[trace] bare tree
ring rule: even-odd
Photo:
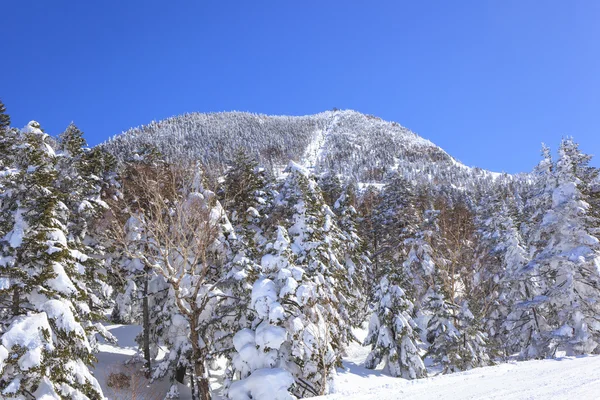
[[[136,201],[129,203],[135,205],[135,209],[129,208],[126,214],[137,219],[140,233],[134,239],[143,242],[143,246],[131,245],[132,236],[123,229],[122,218],[115,218],[112,231],[115,237],[128,257],[139,259],[145,267],[163,277],[167,283],[177,312],[184,317],[189,325],[189,340],[191,348],[190,363],[199,398],[203,400],[210,399],[209,379],[206,366],[209,353],[208,345],[211,328],[219,320],[211,308],[229,297],[217,289],[224,282],[222,268],[225,257],[225,238],[223,234],[222,223],[226,218],[223,210],[213,193],[202,188],[198,181],[198,174],[188,168],[174,167],[155,169],[140,165],[135,174],[135,181],[130,183],[135,192]],[[144,348],[147,344],[149,327],[145,327]],[[128,190],[125,185],[124,192]]]

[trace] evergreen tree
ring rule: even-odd
[[[426,210],[423,215],[422,222],[418,230],[413,236],[405,240],[405,245],[410,249],[406,258],[402,265],[402,269],[407,280],[407,288],[410,298],[414,299],[417,306],[416,312],[420,312],[423,305],[424,297],[428,290],[433,284],[433,278],[436,271],[435,258],[433,252],[432,243],[439,243],[439,233],[436,221],[439,213],[435,210]]]
[[[427,326],[427,339],[430,344],[428,354],[434,362],[442,367],[442,373],[456,372],[462,370],[463,361],[460,358],[460,333],[456,327],[454,321],[454,311],[449,303],[445,299],[440,286],[436,285],[429,290],[427,297],[427,308],[432,314]]]
[[[582,154],[571,139],[563,139],[559,149],[559,158],[553,170],[553,178],[549,183],[545,193],[551,193],[551,207],[547,209],[536,228],[535,236],[537,246],[531,269],[541,278],[541,292],[539,296],[529,300],[539,304],[540,310],[547,325],[540,328],[543,341],[532,353],[540,357],[552,355],[558,350],[566,351],[568,355],[592,353],[599,347],[600,333],[596,328],[595,318],[600,310],[600,276],[597,266],[600,261],[598,239],[590,233],[590,228],[595,224],[590,215],[585,188],[591,184],[596,172],[588,166],[589,157]]]
[[[77,250],[69,247],[68,208],[61,200],[61,192],[53,185],[57,181],[56,156],[37,122],[31,121],[23,131],[17,144],[20,152],[19,163],[14,165],[19,178],[6,182],[2,205],[4,210],[13,210],[14,214],[12,229],[5,237],[2,272],[3,276],[0,296],[12,293],[12,316],[1,321],[3,333],[0,348],[0,388],[4,396],[30,398],[44,395],[65,398],[97,399],[102,397],[100,386],[87,368],[94,360],[92,343],[88,340],[95,328],[92,315],[85,302],[86,296],[85,290],[76,283],[86,273],[78,267],[79,256]]]
[[[290,393],[295,392],[300,396],[319,394],[313,381],[322,377],[316,358],[311,357],[315,349],[304,343],[305,338],[314,338],[319,329],[302,313],[298,296],[298,287],[308,290],[314,287],[306,277],[306,270],[295,265],[295,257],[290,248],[290,241],[285,228],[278,226],[275,230],[273,240],[268,242],[258,270],[258,276],[252,288],[249,306],[253,313],[248,327],[238,330],[233,339],[235,350],[232,356],[232,362],[227,372],[227,396],[232,399],[246,399],[291,398]],[[253,381],[258,377],[262,379],[274,378],[283,382],[283,386],[272,387],[268,393],[257,393]]]
[[[111,157],[100,150],[90,150],[87,145],[82,133],[74,124],[70,124],[65,131],[59,137],[57,148],[57,160],[56,167],[58,174],[56,184],[61,195],[61,199],[68,211],[68,221],[67,225],[69,246],[74,249],[73,255],[76,259],[78,269],[85,271],[81,278],[73,278],[75,283],[85,294],[85,300],[94,321],[102,320],[104,312],[111,302],[113,289],[107,282],[107,268],[105,262],[105,249],[101,242],[101,238],[94,229],[95,224],[108,209],[108,205],[102,198],[107,176],[111,174],[111,164],[104,161]],[[94,323],[95,328],[101,331],[106,338],[111,338],[110,334],[100,324]],[[95,341],[94,337],[90,337],[91,342]]]
[[[0,100],[0,132],[6,130],[10,129],[10,117],[6,112],[6,108],[4,104]]]
[[[371,352],[365,362],[366,368],[374,369],[384,359],[391,376],[413,379],[425,377],[427,372],[419,353],[418,338],[418,327],[411,317],[414,311],[412,304],[400,286],[406,283],[398,273],[392,273],[382,279],[375,296],[376,300],[376,308],[371,318],[369,326],[369,332],[364,344],[371,346]]]
[[[356,188],[354,184],[348,184],[342,191],[341,195],[334,203],[333,210],[336,214],[337,218],[337,224],[343,236],[341,249],[343,250],[344,254],[345,265],[352,281],[351,286],[346,289],[348,297],[347,304],[349,317],[353,326],[359,326],[366,320],[369,301],[370,285],[369,278],[372,274],[372,265],[367,248],[366,244],[358,234],[358,213],[354,206],[356,202]]]
[[[321,313],[327,321],[330,339],[334,350],[341,354],[345,346],[353,337],[350,325],[345,322],[349,320],[349,307],[353,294],[354,287],[352,267],[348,268],[346,254],[350,252],[349,243],[337,224],[336,217],[332,210],[325,204],[320,189],[309,172],[292,161],[287,169],[289,174],[280,191],[279,206],[291,211],[287,223],[288,233],[293,243],[292,248],[297,257],[297,263],[303,266],[316,285],[316,292],[311,294],[315,299],[306,299],[307,313],[314,313],[312,306],[317,305]],[[334,364],[340,364],[339,355]],[[320,318],[316,313],[313,318]]]

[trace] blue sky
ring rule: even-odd
[[[555,148],[563,135],[573,135],[587,153],[599,153],[593,164],[600,166],[600,1],[560,1],[475,0],[471,1],[235,1],[70,1],[6,0],[2,6],[3,55],[0,64],[0,95],[16,127],[36,118],[51,135],[61,132],[72,120],[84,131],[89,142],[93,145],[128,128],[181,113],[236,110],[275,114],[305,115],[337,107],[353,109],[396,121],[435,143],[466,164],[497,171],[528,171],[537,163],[541,141]]]

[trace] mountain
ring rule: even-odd
[[[413,180],[426,179],[443,183],[456,183],[465,180],[473,181],[494,178],[497,174],[463,165],[439,147],[395,122],[389,122],[377,117],[349,110],[339,111],[329,111],[307,116],[271,116],[241,112],[193,113],[173,117],[129,130],[108,140],[102,146],[122,161],[132,156],[146,145],[154,145],[170,161],[192,161],[201,160],[204,164],[220,170],[228,164],[238,150],[242,149],[257,156],[261,163],[276,173],[292,159],[317,173],[331,172],[355,179],[360,182],[381,182],[389,172],[397,170]]]

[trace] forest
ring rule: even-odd
[[[130,362],[152,382],[166,379],[174,383],[165,398],[179,398],[177,381],[189,387],[194,399],[206,400],[220,396],[234,400],[307,398],[327,394],[349,344],[358,340],[352,328],[368,325],[366,368],[384,368],[392,377],[415,379],[515,361],[600,353],[600,177],[575,140],[565,136],[554,153],[544,145],[535,170],[514,176],[465,167],[435,145],[398,125],[350,111],[332,111],[310,117],[271,117],[242,113],[190,114],[136,128],[95,147],[88,147],[81,130],[71,123],[57,138],[46,134],[39,123],[31,120],[23,129],[13,128],[5,106],[0,102],[0,393],[5,399],[104,399],[106,395],[93,372],[99,344],[116,340],[106,328],[107,323],[140,325],[139,354]],[[208,378],[218,359],[226,363],[222,392],[213,392]]]

